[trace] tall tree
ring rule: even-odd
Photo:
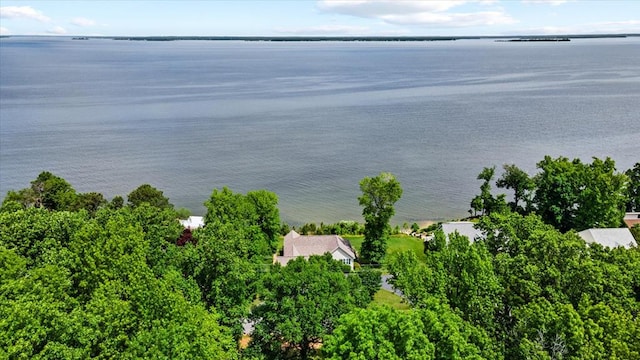
[[[496,182],[497,187],[511,189],[514,191],[514,201],[509,203],[513,212],[526,213],[530,208],[531,197],[533,194],[532,192],[535,188],[535,184],[526,172],[519,168],[514,164],[503,164],[504,173]],[[520,200],[525,203],[521,205]]]
[[[37,207],[43,207],[50,210],[70,210],[76,200],[76,193],[72,186],[65,180],[47,171],[40,173],[36,179],[31,182],[31,190],[23,193],[29,197],[33,196],[34,205]]]
[[[152,206],[164,209],[173,208],[173,205],[170,203],[168,198],[164,196],[163,192],[159,190],[148,184],[143,184],[131,192],[128,196],[128,202],[130,206],[135,207],[139,206],[144,203],[147,203]]]
[[[637,162],[633,168],[629,169],[624,173],[628,176],[627,194],[628,198],[626,206],[626,211],[631,212],[640,211],[640,162]]]
[[[534,200],[538,213],[544,221],[564,232],[573,229],[578,231],[593,227],[617,227],[621,224],[624,213],[625,203],[627,199],[626,192],[627,177],[615,171],[615,162],[609,158],[602,160],[594,157],[592,164],[586,164],[577,159],[570,161],[562,156],[556,159],[546,156],[537,166],[542,171],[534,177],[537,187]]]
[[[222,190],[214,189],[210,197],[205,203],[207,210],[205,217],[205,224],[215,227],[230,224],[247,234],[254,255],[269,256],[276,252],[281,225],[277,205],[278,199],[275,193],[264,190],[250,191],[246,195],[235,193],[225,186]]]
[[[419,315],[416,311],[399,311],[386,307],[374,307],[370,309],[356,309],[340,318],[338,326],[333,334],[329,336],[323,346],[322,351],[326,359],[336,360],[343,359],[363,359],[414,360],[435,359],[435,347],[425,333],[425,329]]]
[[[386,253],[387,241],[389,235],[390,229],[389,221],[395,212],[394,205],[401,197],[403,191],[399,182],[393,174],[384,172],[373,178],[366,177],[360,181],[360,187],[362,194],[358,199],[360,204],[363,208],[362,213],[365,220],[365,229],[364,233],[365,237],[360,254],[362,259],[369,262],[378,264],[382,262]]]
[[[265,190],[254,190],[256,191],[251,191],[246,194],[246,199],[252,206],[255,218],[254,222],[260,227],[260,229],[265,236],[271,253],[275,253],[278,246],[279,235],[281,228],[281,224],[278,206],[278,198],[275,193]]]
[[[506,206],[505,195],[501,194],[495,197],[491,194],[491,182],[495,175],[495,166],[491,167],[485,167],[476,178],[484,181],[480,188],[482,193],[473,198],[471,202],[471,209],[476,215],[479,211],[484,216],[496,211],[502,211]]]
[[[261,298],[263,302],[252,310],[252,317],[256,322],[249,350],[261,353],[269,359],[281,359],[292,358],[309,359],[315,354],[324,337],[333,331],[340,316],[348,312],[357,305],[352,293],[366,292],[360,283],[359,288],[353,288],[359,284],[351,281],[343,274],[343,264],[333,259],[329,253],[322,256],[311,256],[308,261],[301,257],[291,261],[284,268],[278,264],[272,266],[270,273],[264,275]]]

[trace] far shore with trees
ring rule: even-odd
[[[188,210],[175,208],[161,190],[145,183],[126,195],[107,200],[100,192],[78,193],[66,180],[45,170],[25,188],[8,192],[0,208],[0,358],[76,359],[97,358],[248,359],[617,359],[640,359],[640,248],[608,248],[584,242],[576,232],[587,228],[621,227],[624,212],[640,212],[640,165],[618,172],[612,159],[575,160],[546,157],[537,164],[538,173],[529,175],[514,164],[504,165],[499,175],[495,166],[485,167],[478,176],[481,192],[470,201],[470,216],[486,239],[473,241],[456,233],[447,236],[435,224],[428,229],[434,238],[427,246],[389,226],[403,190],[395,175],[383,172],[360,182],[363,224],[352,221],[316,225],[310,221],[298,230],[311,234],[341,234],[358,249],[359,263],[352,272],[328,254],[296,259],[285,266],[273,264],[272,257],[281,247],[282,235],[292,228],[280,220],[277,195],[265,189],[239,194],[226,187],[213,190],[206,202],[205,227],[187,232],[176,219],[188,216]],[[382,272],[402,297],[380,288]],[[407,233],[424,231],[417,223],[401,226]],[[254,330],[247,335],[242,325],[251,322]],[[640,239],[639,226],[631,230]]]

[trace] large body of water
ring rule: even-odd
[[[196,214],[204,212],[203,204],[213,189],[227,186],[238,192],[264,188],[278,193],[282,219],[292,224],[349,219],[361,221],[358,181],[386,170],[397,175],[405,193],[397,205],[395,222],[465,217],[472,197],[480,191],[476,175],[486,166],[514,163],[533,174],[544,155],[590,158],[612,156],[621,172],[640,160],[640,38],[575,40],[557,43],[500,43],[487,40],[444,42],[283,43],[194,41],[144,42],[13,37],[0,39],[0,194],[25,187],[44,169],[63,177],[80,192],[97,191],[108,197],[124,195],[145,182],[163,190],[176,206],[190,208]]]

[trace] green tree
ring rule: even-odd
[[[633,236],[637,243],[640,243],[640,224],[635,224],[630,230]]]
[[[43,207],[50,210],[70,210],[76,200],[76,193],[72,186],[67,181],[60,177],[56,176],[49,172],[46,171],[39,174],[37,178],[31,182],[32,193],[35,197],[35,207]]]
[[[94,215],[99,209],[107,204],[107,201],[101,193],[93,192],[87,193],[81,193],[77,194],[76,200],[71,209],[75,211],[83,209]]]
[[[260,297],[263,302],[252,310],[251,316],[256,323],[248,351],[256,351],[271,359],[297,358],[308,359],[315,354],[324,337],[333,332],[339,317],[354,308],[356,302],[351,293],[367,290],[353,288],[354,283],[349,281],[342,271],[343,267],[341,263],[332,259],[328,253],[323,256],[311,256],[308,261],[301,257],[291,261],[284,268],[278,264],[272,266],[270,272],[264,275],[262,287],[263,291]]]
[[[519,168],[514,164],[503,164],[504,173],[496,182],[497,187],[511,189],[514,191],[514,201],[509,203],[512,211],[522,213],[528,212],[530,208],[531,198],[533,194],[533,190],[535,189],[535,184],[526,172]],[[524,204],[519,203],[523,200]]]
[[[111,208],[116,210],[122,208],[124,205],[124,200],[122,196],[118,195],[114,197],[109,204],[109,205]]]
[[[38,201],[37,195],[32,188],[26,188],[18,191],[8,191],[7,195],[3,201],[2,205],[3,209],[7,204],[12,203],[16,203],[20,205],[24,209],[35,205]]]
[[[418,313],[413,311],[405,312],[394,310],[388,307],[376,307],[369,309],[355,309],[341,317],[335,330],[332,335],[328,336],[322,347],[322,351],[326,359],[336,360],[341,359],[367,360],[371,359],[400,360],[418,359],[422,360],[435,359],[435,346],[429,340],[425,332],[424,325]]]
[[[259,227],[262,232],[265,236],[269,247],[270,253],[275,253],[278,246],[279,234],[281,227],[278,205],[278,198],[275,193],[264,190],[254,190],[256,191],[251,191],[246,194],[246,199],[252,206],[254,214],[254,221]]]
[[[375,294],[380,290],[382,282],[381,271],[369,268],[365,268],[354,274],[361,279],[362,284],[367,291],[369,297],[369,301],[373,300]]]
[[[183,273],[196,281],[202,294],[203,299],[206,305],[217,310],[222,316],[219,321],[225,325],[231,327],[237,337],[241,335],[241,320],[247,316],[250,303],[255,297],[260,274],[260,260],[252,254],[251,239],[252,234],[245,229],[230,223],[215,226],[208,226],[195,232],[194,237],[198,246],[188,245],[180,247]]]
[[[201,294],[195,282],[185,277],[168,263],[163,272],[155,273],[147,263],[148,259],[161,257],[150,252],[163,250],[152,247],[147,233],[163,234],[161,216],[152,216],[149,211],[164,212],[147,204],[134,209],[113,210],[106,208],[99,210],[94,218],[89,218],[86,212],[49,211],[35,208],[0,214],[0,335],[0,357],[13,358],[67,359],[106,358],[216,358],[233,359],[237,357],[236,345],[227,330],[219,325],[215,309],[207,310],[201,300]]]
[[[225,186],[222,190],[214,189],[210,197],[205,203],[207,210],[205,217],[205,223],[209,226],[214,227],[227,224],[231,224],[245,233],[248,238],[251,249],[253,255],[262,256],[271,256],[276,250],[279,238],[279,233],[281,229],[279,213],[277,206],[277,197],[274,193],[263,190],[251,191],[246,195],[235,193]]]
[[[627,187],[627,193],[628,199],[626,205],[626,212],[635,212],[640,211],[640,161],[634,165],[634,168],[628,169],[625,173],[627,176],[629,181]]]
[[[131,192],[128,196],[128,202],[130,206],[135,207],[139,206],[144,203],[147,203],[152,206],[164,209],[169,209],[174,207],[170,204],[169,199],[163,195],[163,192],[155,188],[148,184],[143,184]]]
[[[578,231],[593,227],[617,227],[621,224],[626,200],[626,176],[615,172],[615,162],[609,158],[602,160],[594,158],[592,164],[584,164],[578,158],[570,162],[568,158],[560,157],[556,159],[547,156],[536,165],[542,171],[534,177],[537,188],[534,200],[538,213],[544,221],[564,232],[573,229]]]
[[[394,310],[387,307],[374,307],[366,310],[356,309],[340,318],[333,334],[327,337],[323,350],[325,357],[331,359],[435,359],[439,360],[452,359],[501,359],[502,355],[485,331],[466,322],[445,305],[432,298],[425,302],[423,308],[404,311]]]
[[[501,194],[495,197],[491,194],[491,181],[493,180],[495,173],[495,166],[489,168],[485,166],[476,179],[484,181],[480,188],[482,193],[473,198],[471,202],[471,209],[476,216],[479,211],[481,215],[487,215],[493,212],[505,210],[506,204],[505,195]]]
[[[386,253],[387,241],[389,235],[390,229],[389,221],[396,211],[393,206],[401,197],[403,192],[400,184],[392,173],[382,173],[377,176],[372,178],[366,177],[360,181],[360,187],[362,194],[358,199],[360,205],[364,207],[362,212],[365,222],[364,240],[361,251],[361,257],[366,261],[378,264],[382,262]]]

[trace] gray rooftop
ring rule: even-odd
[[[597,243],[603,246],[613,248],[623,246],[621,247],[629,248],[633,246],[637,246],[636,242],[628,228],[594,228],[585,230],[578,233],[587,243]]]
[[[442,229],[448,241],[449,235],[457,231],[459,235],[465,236],[472,242],[478,239],[483,239],[484,237],[483,233],[479,230],[474,227],[475,223],[466,221],[461,221],[457,222],[452,222],[442,223]]]

